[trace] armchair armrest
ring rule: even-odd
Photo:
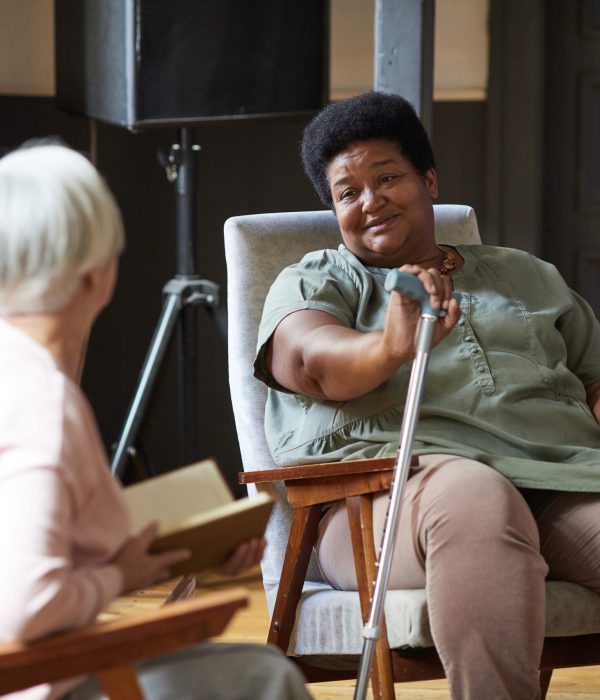
[[[357,474],[393,470],[395,463],[395,457],[385,457],[383,458],[375,458],[321,463],[277,468],[266,470],[245,471],[238,474],[239,483],[244,484],[277,481],[283,481],[287,482],[291,480],[320,478],[324,477]],[[413,465],[417,464],[417,458],[413,456]]]
[[[391,484],[396,457],[386,457],[314,464],[255,471],[246,471],[238,474],[240,484],[263,483],[274,481],[284,481],[290,505],[295,509],[302,507],[328,503],[344,498],[388,490]],[[412,466],[418,465],[418,457],[412,456]]]
[[[206,595],[201,598],[171,604],[160,609],[109,622],[91,625],[85,628],[59,634],[46,639],[30,643],[0,643],[0,695],[47,682],[52,682],[82,675],[107,672],[114,667],[126,670],[132,662],[189,646],[221,633],[237,609],[247,605],[247,593],[242,589],[234,589]]]

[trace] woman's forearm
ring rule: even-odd
[[[392,352],[386,347],[383,331],[363,333],[345,326],[335,317],[320,311],[302,311],[290,315],[283,320],[272,337],[267,348],[266,362],[270,372],[281,385],[296,393],[340,401],[352,399],[369,392],[386,380],[402,364],[412,359],[412,348],[409,342],[405,352],[400,351]]]
[[[364,333],[345,325],[335,316],[322,311],[304,309],[288,315],[282,320],[268,343],[266,357],[267,367],[279,384],[296,393],[338,401],[351,400],[372,391],[391,376],[400,366],[412,360],[415,353],[415,341],[421,315],[421,308],[419,303],[393,292],[389,301],[383,329]],[[460,309],[456,299],[451,298],[440,299],[432,294],[431,299],[446,312],[437,319],[432,342],[434,346],[448,335],[460,317]],[[451,287],[445,290],[447,296],[451,294]]]
[[[312,332],[309,342],[305,344],[303,356],[303,372],[312,389],[312,395],[338,401],[350,400],[366,394],[375,389],[385,381],[403,364],[412,360],[414,354],[409,350],[401,355],[392,355],[385,347],[383,340],[383,331],[364,333],[342,327],[324,326]]]

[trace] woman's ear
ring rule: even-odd
[[[94,289],[97,285],[97,269],[92,269],[87,271],[80,276],[80,288],[84,291],[90,291]]]
[[[435,168],[430,168],[425,172],[424,178],[426,185],[432,200],[436,200],[438,196],[438,189],[437,174]]]
[[[97,305],[99,310],[105,307],[111,300],[114,290],[116,280],[117,268],[117,263],[114,259],[107,264],[99,267],[95,267],[82,274],[80,280],[80,288],[83,294],[88,294],[90,299]]]

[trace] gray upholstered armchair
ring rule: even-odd
[[[323,248],[336,248],[341,239],[334,215],[327,211],[237,216],[225,223],[225,242],[228,276],[229,344],[230,387],[244,470],[240,480],[247,484],[251,495],[257,489],[269,492],[277,501],[267,534],[269,543],[262,567],[265,590],[272,617],[269,640],[300,661],[310,681],[347,677],[355,674],[356,658],[362,647],[362,621],[369,604],[369,586],[373,578],[374,548],[369,529],[369,493],[389,488],[393,459],[373,460],[277,469],[269,452],[262,427],[267,389],[251,375],[263,302],[273,280],[284,267],[299,260],[306,252]],[[373,678],[374,697],[393,697],[393,681],[443,677],[443,672],[431,638],[424,590],[389,590],[385,606],[387,634],[378,647]],[[547,582],[547,638],[541,672],[542,693],[544,697],[553,667],[600,664],[600,610],[600,596],[572,583]],[[360,593],[336,591],[324,583],[312,555],[321,503],[346,497],[355,517],[351,525]],[[455,205],[435,205],[436,237],[440,243],[480,243],[476,217],[471,207]]]

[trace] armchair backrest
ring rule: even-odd
[[[252,369],[256,348],[258,330],[265,298],[272,283],[282,269],[299,260],[308,252],[325,248],[336,249],[341,240],[336,218],[331,211],[310,211],[290,213],[273,213],[232,217],[225,222],[225,246],[228,280],[228,316],[229,382],[236,426],[244,470],[270,469],[275,466],[267,445],[263,425],[264,413],[267,391],[264,385],[253,377]],[[281,570],[291,515],[281,488],[267,487],[278,501],[269,525],[267,536],[270,545],[263,561],[263,575],[265,587],[276,586]],[[434,205],[436,238],[439,243],[473,244],[481,242],[475,214],[471,207],[460,205]],[[309,579],[319,579],[314,565],[309,571]]]

